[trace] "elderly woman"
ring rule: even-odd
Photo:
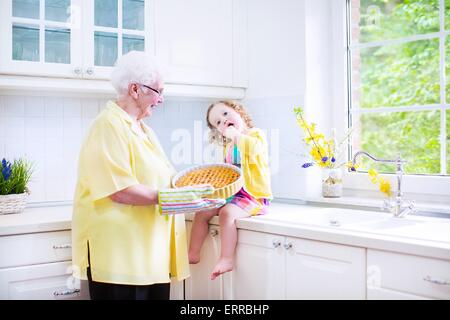
[[[189,276],[189,269],[184,219],[183,212],[209,209],[222,205],[223,201],[206,199],[212,191],[210,187],[182,189],[183,206],[173,202],[181,191],[169,188],[171,179],[175,171],[166,156],[153,132],[142,120],[152,114],[156,107],[164,101],[163,94],[164,85],[160,68],[153,58],[141,52],[132,51],[119,59],[110,77],[117,94],[117,100],[108,102],[104,109],[93,122],[80,151],[78,170],[78,178],[75,195],[72,226],[73,262],[76,277],[88,280],[91,299],[169,299],[171,279],[182,280]]]

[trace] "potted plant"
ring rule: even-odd
[[[24,159],[15,159],[12,163],[4,158],[3,158],[0,166],[1,170],[0,177],[0,214],[18,213],[22,212],[25,208],[29,194],[29,190],[27,189],[27,185],[31,177],[33,169],[31,163]]]

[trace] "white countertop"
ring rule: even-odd
[[[72,206],[55,206],[53,207],[46,207],[26,208],[24,212],[16,214],[12,214],[0,215],[0,236],[19,234],[30,233],[44,232],[60,230],[71,230],[72,210]]]
[[[377,249],[450,260],[450,242],[446,238],[442,241],[437,238],[432,240],[418,237],[414,237],[391,233],[389,234],[352,230],[343,227],[321,226],[293,222],[288,220],[277,220],[277,215],[292,215],[300,212],[304,213],[317,210],[317,206],[279,203],[273,202],[268,214],[264,216],[253,217],[237,220],[237,227],[243,229],[314,240],[367,248]],[[72,206],[56,206],[52,207],[28,208],[21,214],[0,215],[0,236],[71,229]],[[450,235],[450,219],[427,218],[411,216],[407,219],[422,220],[426,219],[440,225],[445,233],[448,227]],[[216,216],[211,220],[211,224],[218,224],[218,220]],[[192,220],[193,214],[186,214],[186,220]],[[382,215],[384,213],[370,213]]]
[[[450,260],[450,219],[434,218],[415,216],[408,216],[408,221],[427,222],[431,221],[434,224],[438,224],[448,230],[448,235],[443,239],[439,239],[438,235],[433,236],[433,240],[424,238],[420,235],[412,236],[399,233],[397,236],[393,231],[388,234],[384,234],[381,232],[372,232],[360,230],[349,229],[345,227],[320,226],[309,224],[305,224],[295,223],[286,219],[277,221],[275,215],[294,215],[300,212],[306,212],[310,211],[313,216],[313,212],[321,208],[313,205],[285,204],[286,203],[272,203],[268,215],[240,219],[236,222],[237,228],[249,230],[314,240],[367,248],[397,252]],[[390,217],[390,214],[379,212],[369,212],[366,214],[376,215],[380,215],[382,220],[385,217]],[[214,217],[209,223],[218,225],[218,218]],[[194,214],[186,214],[186,220],[192,220]],[[353,211],[352,209],[339,209]]]

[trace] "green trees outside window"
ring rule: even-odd
[[[450,140],[450,106],[450,53],[450,31],[450,0],[446,0],[444,7],[440,8],[440,0],[350,0],[351,20],[349,31],[351,35],[350,51],[351,65],[351,124],[356,128],[352,144],[353,150],[364,150],[380,158],[395,158],[398,152],[408,161],[404,171],[411,174],[450,174]],[[382,172],[394,172],[394,166],[379,165],[377,169]],[[443,23],[441,27],[440,10],[443,10]],[[446,119],[446,126],[441,119]],[[446,71],[441,76],[441,70]],[[446,88],[441,89],[446,82]],[[440,133],[445,130],[445,135]],[[442,154],[446,155],[444,160]]]

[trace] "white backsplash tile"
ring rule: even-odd
[[[83,119],[92,119],[96,117],[98,113],[99,107],[99,101],[95,99],[83,99],[81,103],[81,115]]]
[[[11,160],[24,156],[33,163],[34,169],[29,186],[31,193],[30,202],[72,201],[76,181],[77,159],[81,142],[87,128],[98,113],[100,99],[91,99],[56,97],[11,96],[0,96],[0,158],[6,157]]]
[[[24,100],[25,113],[25,117],[43,117],[45,113],[45,102],[43,97],[25,97]]]
[[[77,161],[81,143],[92,121],[104,107],[108,100],[90,98],[0,96],[0,158],[26,156],[35,164],[35,171],[30,184],[31,202],[72,201],[76,181]],[[272,186],[274,194],[278,197],[292,197],[308,191],[304,181],[306,173],[301,168],[302,158],[300,130],[297,126],[292,110],[300,97],[273,97],[269,99],[261,98],[243,101],[254,121],[255,126],[265,130],[269,145],[269,159],[272,172]],[[222,158],[222,148],[208,144],[208,129],[205,120],[207,108],[214,101],[198,100],[166,99],[163,105],[156,107],[151,117],[144,121],[155,131],[167,155],[178,170],[197,164],[205,163],[220,162]]]
[[[22,117],[24,116],[25,104],[25,100],[23,97],[9,96],[5,96],[3,100],[3,115],[9,117]]]
[[[1,112],[0,115],[0,138],[4,137],[5,135],[5,130],[6,122],[5,118],[1,115]]]
[[[23,138],[25,134],[25,119],[24,117],[12,116],[8,116],[4,118],[4,136],[9,138],[13,138],[18,137]]]
[[[27,117],[24,119],[25,137],[28,139],[34,137],[45,137],[45,118],[43,117]]]
[[[55,97],[45,97],[44,102],[45,100],[45,117],[48,118],[52,117],[58,118],[62,118],[63,114],[63,98]]]
[[[63,134],[63,123],[61,118],[50,117],[46,117],[45,120],[45,137],[49,138],[56,137],[61,137]]]
[[[63,100],[63,117],[66,118],[80,118],[81,116],[81,101],[80,99],[72,98],[66,98],[64,99]]]
[[[14,137],[5,137],[4,144],[4,154],[6,158],[11,159],[22,157],[25,155],[25,141],[24,136],[18,136]]]

